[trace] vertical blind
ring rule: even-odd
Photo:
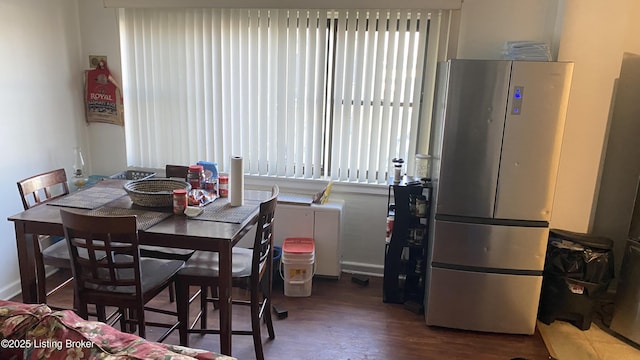
[[[188,164],[201,160],[216,161],[222,171],[228,171],[230,156],[243,155],[246,173],[297,178],[322,178],[363,183],[385,183],[392,158],[401,157],[411,161],[416,150],[418,122],[429,114],[421,114],[420,107],[424,86],[424,72],[434,72],[436,62],[428,60],[429,33],[434,31],[432,18],[441,12],[397,10],[342,10],[336,11],[301,9],[121,9],[119,14],[125,106],[127,155],[129,165],[162,168],[167,163]]]

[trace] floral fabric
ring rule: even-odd
[[[117,360],[147,360],[151,359],[174,360],[230,360],[234,358],[206,351],[148,341],[133,334],[123,333],[101,322],[84,320],[69,310],[53,312],[47,305],[25,304],[0,300],[0,359],[44,359],[59,360],[94,359]]]

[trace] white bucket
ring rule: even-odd
[[[285,296],[296,297],[307,297],[311,295],[312,285],[312,280],[315,270],[314,264],[315,256],[312,239],[298,238],[284,239],[280,270],[284,281],[284,292]],[[300,251],[301,248],[309,251]],[[293,251],[287,251],[291,249],[296,249]]]

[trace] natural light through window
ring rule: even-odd
[[[392,158],[412,158],[416,151],[417,129],[423,115],[421,105],[425,74],[436,66],[427,64],[428,38],[433,26],[433,12],[413,10],[299,10],[161,9],[121,9],[119,13],[125,107],[128,165],[161,168],[168,163],[187,164],[200,160],[217,161],[222,172],[228,170],[231,155],[243,155],[246,174],[295,178],[319,178],[358,183],[386,183]]]

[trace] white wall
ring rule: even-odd
[[[638,18],[640,14],[638,0],[616,0],[603,7],[602,2],[595,0],[569,0],[567,4],[560,46],[559,59],[575,61],[575,65],[572,91],[568,109],[565,131],[565,140],[563,144],[552,225],[558,227],[578,231],[590,231],[592,216],[595,209],[594,202],[597,195],[603,148],[610,113],[614,82],[619,74],[624,51],[639,53],[640,45]]]
[[[2,78],[0,85],[0,103],[5,110],[2,149],[3,154],[0,192],[5,200],[2,212],[5,217],[22,210],[14,183],[20,178],[59,166],[71,169],[71,147],[83,139],[92,146],[87,150],[93,172],[106,174],[115,172],[126,167],[123,130],[118,126],[95,124],[88,126],[83,123],[81,73],[88,67],[88,54],[108,56],[110,69],[120,79],[119,56],[115,10],[102,8],[102,0],[4,0],[0,4],[0,67]],[[589,225],[595,193],[613,80],[618,72],[623,49],[637,48],[638,25],[633,25],[639,10],[636,0],[617,0],[615,6],[604,7],[597,0],[464,0],[458,52],[460,58],[499,58],[504,40],[546,40],[559,50],[559,59],[576,61],[576,68],[563,147],[552,225],[576,231],[586,231]],[[352,268],[379,272],[383,263],[383,241],[385,224],[386,188],[360,190],[351,186],[337,186],[333,195],[345,199],[346,207],[345,238],[343,244],[343,261]],[[13,227],[11,223],[4,222],[0,231],[6,241],[0,242],[0,279],[4,285],[18,280]],[[23,144],[34,137],[37,147],[25,148]],[[5,289],[0,288],[0,297],[7,293]],[[36,101],[31,95],[35,91],[39,95]]]
[[[82,53],[81,64],[84,69],[89,67],[88,55],[107,55],[107,64],[114,78],[121,84],[121,70],[118,26],[116,14],[118,9],[104,9],[101,0],[78,1],[79,6],[81,37],[81,47]],[[107,175],[116,173],[126,168],[126,154],[125,147],[124,126],[97,123],[93,123],[88,126],[88,138],[90,157],[93,173]]]
[[[18,180],[38,173],[62,167],[71,175],[73,160],[73,147],[85,138],[85,127],[83,118],[82,77],[81,67],[78,61],[80,57],[80,47],[77,5],[76,0],[2,0],[0,4],[0,85],[1,131],[0,152],[2,156],[0,163],[0,197],[3,203],[0,212],[0,268],[0,298],[7,298],[19,291],[19,276],[13,223],[6,221],[8,217],[23,210],[16,185]]]
[[[521,0],[517,1],[499,0],[464,0],[462,8],[460,31],[458,46],[458,59],[501,59],[504,41],[515,40],[530,40],[547,42],[553,48],[553,52],[557,53],[558,38],[555,32],[562,20],[562,9],[564,1],[552,0]]]
[[[518,1],[519,8],[514,7],[509,0],[466,0],[463,5],[459,51],[460,57],[499,59],[504,40],[527,39],[546,41],[553,43],[558,11],[558,3],[554,0],[536,0]],[[344,240],[342,245],[345,268],[380,273],[384,262],[384,238],[387,197],[387,187],[369,188],[363,190],[351,185],[336,185],[333,195],[345,200],[345,215]],[[81,1],[80,11],[83,18],[83,38],[83,51],[87,51],[92,46],[91,50],[111,58],[119,56],[119,52],[114,43],[117,39],[117,32],[115,26],[114,11],[110,9],[103,9],[101,0]],[[119,135],[111,136],[101,133],[97,136],[91,135],[90,142],[101,141],[105,146],[92,145],[92,154],[101,154],[120,143],[124,147],[124,139]],[[95,169],[106,169],[117,170],[117,165],[126,166],[116,157],[99,160],[94,157],[92,163]],[[281,184],[282,191],[318,188],[315,184],[295,185],[288,182]],[[111,71],[117,74],[121,74],[113,60],[109,60]]]
[[[596,189],[594,199],[582,197],[573,190],[571,180],[565,177],[566,182],[558,185],[567,188],[560,193],[567,199],[560,204],[572,201],[583,207],[593,204],[590,227],[593,232],[611,238],[615,244],[614,249],[616,269],[620,267],[629,229],[640,168],[640,149],[637,144],[640,136],[640,106],[637,95],[640,88],[640,40],[640,23],[636,20],[640,12],[640,1],[619,1],[605,12],[601,12],[599,2],[593,1],[577,3],[569,2],[565,29],[561,56],[577,59],[576,79],[573,83],[582,85],[574,93],[575,104],[587,103],[592,105],[587,107],[571,106],[567,131],[581,134],[581,137],[595,139],[591,143],[572,142],[566,144],[567,152],[574,152],[567,155],[565,169],[578,179],[583,175],[598,171],[602,173],[596,182],[590,178],[582,184]],[[574,156],[594,157],[599,155],[603,147],[602,161],[584,166],[568,160]],[[561,218],[575,221],[581,217],[570,218],[567,213],[576,210],[567,208],[559,208]],[[620,71],[624,52],[628,53],[624,69]],[[599,137],[603,131],[609,134],[604,138]],[[598,23],[608,24],[606,26],[592,26]],[[586,210],[581,216],[586,216]],[[629,54],[636,54],[635,58]]]

